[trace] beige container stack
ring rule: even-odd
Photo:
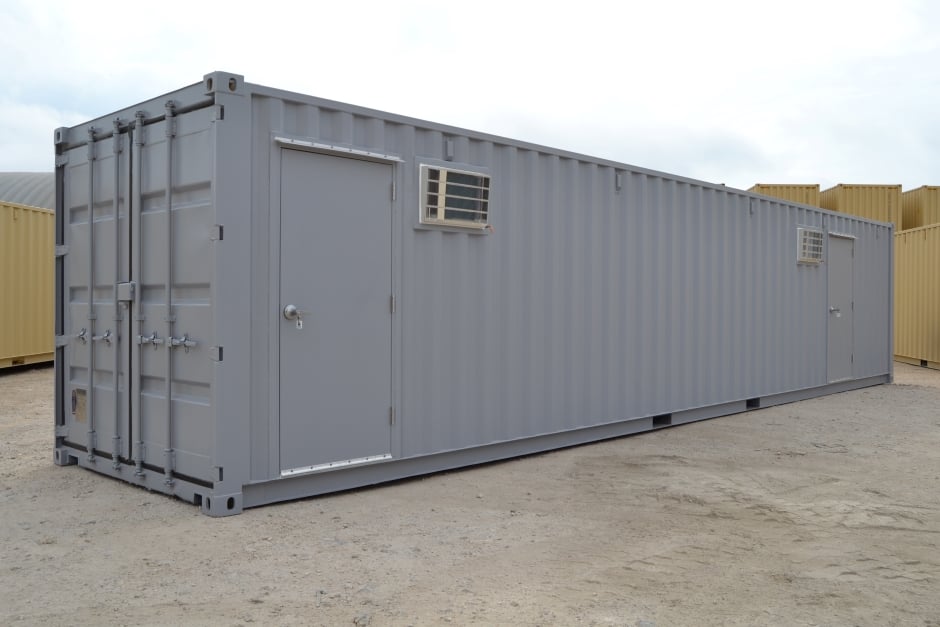
[[[54,339],[54,211],[0,201],[0,368],[53,360]]]

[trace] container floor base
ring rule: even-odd
[[[907,357],[899,355],[895,355],[894,360],[899,362],[917,366],[940,370],[940,362]]]
[[[199,506],[204,514],[217,517],[238,514],[245,508],[314,496],[527,455],[728,415],[891,382],[891,374],[838,382],[827,385],[664,414],[620,421],[606,424],[441,453],[337,470],[311,473],[247,484],[240,487],[229,482],[204,485],[178,478],[168,485],[162,472],[148,470],[136,475],[134,464],[120,463],[115,467],[111,460],[101,456],[90,459],[84,451],[64,445],[55,450],[55,463],[62,466],[75,464],[147,489],[167,494]]]
[[[0,358],[0,369],[19,366],[28,365],[46,362],[52,362],[54,359],[54,353],[50,352],[51,353],[44,353],[31,355],[11,357]]]

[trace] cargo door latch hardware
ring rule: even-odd
[[[159,345],[163,344],[164,340],[158,336],[155,330],[150,336],[143,336],[141,335],[137,336],[137,341],[139,345],[148,344],[152,344],[155,348]]]
[[[113,337],[112,331],[108,328],[103,335],[93,336],[91,341],[104,341],[110,345],[112,343]]]
[[[197,342],[189,338],[187,333],[180,337],[169,337],[169,348],[175,348],[180,346],[184,347],[185,352],[188,353],[190,348],[196,347]]]
[[[86,328],[83,327],[76,335],[76,339],[77,339],[84,344],[87,343],[87,332]]]

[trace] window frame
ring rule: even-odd
[[[419,224],[424,227],[451,228],[473,232],[491,232],[492,228],[489,221],[490,215],[490,204],[492,193],[492,177],[486,169],[463,165],[442,164],[422,161],[419,165],[418,198]],[[480,178],[482,184],[477,187],[485,192],[479,198],[465,197],[482,205],[482,210],[447,206],[446,201],[447,196],[446,189],[448,172]],[[448,217],[448,212],[457,213],[481,213],[481,220],[470,220],[459,218]],[[431,170],[439,172],[437,192],[429,192],[430,174]],[[438,199],[435,216],[431,217],[428,210],[432,205],[427,201],[430,194],[436,195]],[[464,185],[463,183],[449,183],[451,184]],[[440,217],[441,210],[445,214]],[[440,189],[443,184],[444,190]]]
[[[816,266],[824,262],[825,256],[825,239],[826,233],[822,229],[806,226],[797,226],[797,263]],[[818,242],[813,242],[814,239],[818,239]]]

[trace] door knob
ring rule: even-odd
[[[300,309],[295,305],[289,304],[284,307],[283,312],[284,319],[295,321],[296,326],[299,330],[303,328],[303,317],[309,313]]]
[[[294,320],[298,319],[302,317],[300,310],[293,304],[289,304],[284,307],[283,312],[284,317],[288,320]]]

